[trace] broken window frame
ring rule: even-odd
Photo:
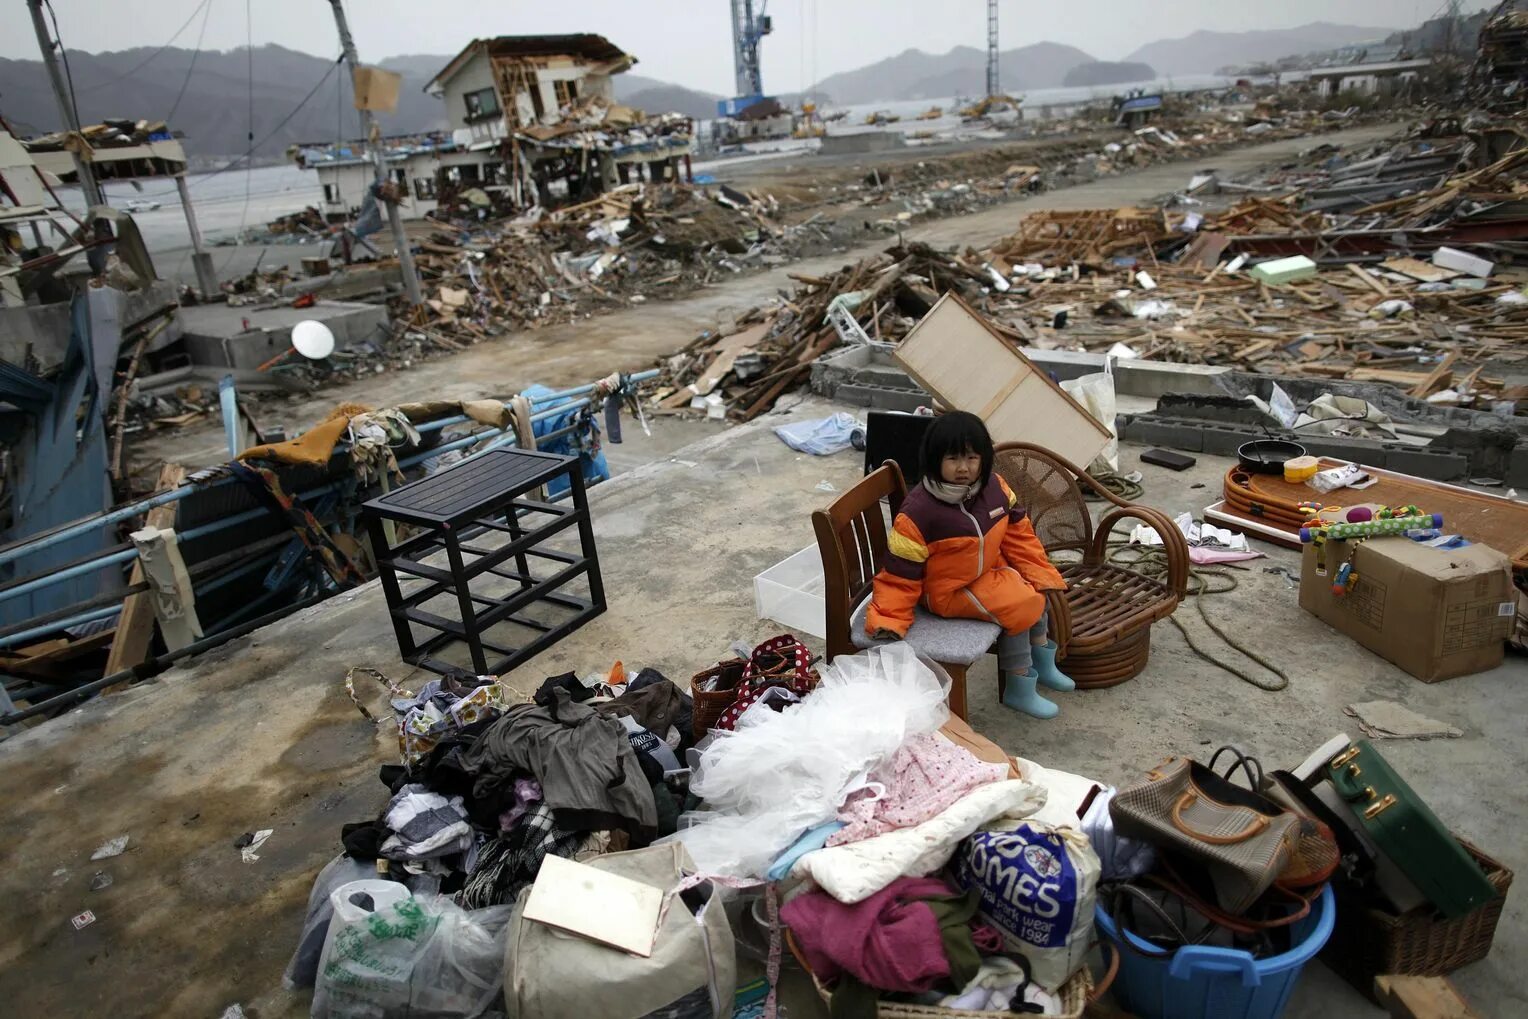
[[[466,112],[465,121],[470,124],[497,118],[501,113],[497,90],[490,86],[462,94]]]
[[[437,183],[434,175],[416,175],[413,182],[415,198],[422,201],[428,201],[437,199]]]

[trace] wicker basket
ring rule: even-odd
[[[736,698],[737,688],[747,664],[743,658],[732,658],[694,675],[691,680],[692,714],[692,734],[697,740],[704,736]],[[714,678],[721,680],[720,689],[702,690],[700,685]]]
[[[878,1019],[1020,1019],[1021,1013],[954,1009],[941,1006],[882,1000],[877,1003]],[[1093,979],[1088,968],[1084,966],[1060,990],[1062,1012],[1058,1019],[1081,1019],[1090,1001],[1097,997],[1111,983],[1115,967],[1111,966],[1104,988],[1095,993]],[[824,1005],[831,1007],[832,991],[820,981],[805,960],[789,929],[784,929],[785,942],[795,960],[808,975]]]
[[[1487,875],[1499,895],[1468,914],[1448,920],[1425,906],[1400,915],[1369,906],[1359,889],[1339,878],[1332,883],[1338,905],[1335,929],[1320,957],[1327,965],[1372,999],[1374,978],[1381,973],[1440,977],[1488,955],[1514,873],[1467,841],[1460,838],[1459,842]]]

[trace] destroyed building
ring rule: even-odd
[[[390,177],[398,187],[401,199],[398,207],[404,219],[423,219],[437,208],[437,182],[442,174],[463,174],[481,180],[483,168],[494,159],[492,152],[472,152],[442,132],[383,138]],[[358,209],[368,188],[375,181],[375,169],[364,141],[300,143],[289,148],[289,156],[299,168],[315,170],[323,193],[321,210],[326,220],[344,219]]]
[[[692,152],[693,124],[688,118],[673,114],[651,117],[614,101],[612,77],[633,67],[637,59],[598,34],[511,36],[472,40],[425,88],[444,100],[453,140],[474,152],[490,153],[493,159],[460,168],[452,182],[496,188],[516,207],[547,206],[584,199],[635,177],[663,180],[675,175]]]

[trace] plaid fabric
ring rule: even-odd
[[[489,841],[480,852],[477,865],[458,894],[457,901],[463,908],[476,909],[514,902],[520,891],[534,881],[542,862],[548,854],[573,859],[588,838],[588,832],[564,830],[556,826],[552,810],[545,803],[537,802],[530,807],[511,831]]]
[[[300,541],[314,555],[337,584],[342,588],[362,584],[367,580],[360,567],[327,533],[316,518],[296,496],[285,493],[275,472],[266,468],[254,467],[238,461],[231,461],[228,466],[239,480],[251,489],[272,512],[285,519]]]

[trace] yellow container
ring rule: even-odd
[[[1319,472],[1319,462],[1317,458],[1309,455],[1292,458],[1284,463],[1284,479],[1289,483],[1303,483]]]

